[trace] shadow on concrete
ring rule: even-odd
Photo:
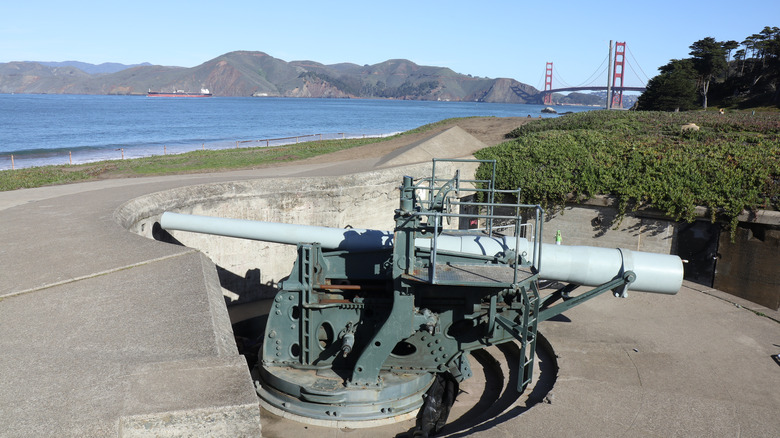
[[[230,298],[226,297],[226,305],[231,305],[242,304],[272,297],[275,295],[278,290],[275,283],[271,282],[264,284],[261,281],[261,273],[260,269],[249,269],[243,277],[220,266],[215,264],[220,284],[220,286],[235,295]],[[173,236],[166,230],[162,229],[159,222],[154,222],[152,229],[152,236],[155,240],[179,246],[186,246]]]
[[[277,284],[273,282],[261,283],[261,272],[259,268],[247,270],[243,277],[232,272],[216,264],[217,273],[219,277],[220,284],[224,289],[236,295],[231,298],[226,297],[226,304],[229,306],[246,303],[269,298],[275,296],[278,291]]]
[[[649,221],[643,220],[638,223],[631,226],[626,229],[635,236],[642,234],[644,235],[648,235],[652,237],[665,234],[668,232],[667,226],[659,221]]]
[[[239,322],[232,325],[234,335],[239,354],[245,357],[250,371],[254,368],[259,359],[259,352],[262,345],[263,337],[268,317],[269,315],[265,314],[248,319]]]
[[[152,229],[152,235],[153,239],[159,241],[180,246],[185,246],[178,240],[174,237],[166,230],[162,228],[159,222],[154,222]]]
[[[610,230],[615,229],[619,226],[621,222],[618,218],[618,214],[616,208],[596,208],[597,216],[590,221],[594,232],[593,238],[597,238],[602,237],[607,234]],[[624,232],[628,232],[635,237],[641,234],[654,237],[668,233],[667,226],[660,221],[652,220],[647,220],[637,217],[639,222],[626,228]]]
[[[498,347],[504,352],[509,368],[510,374],[502,395],[487,406],[484,405],[482,399],[466,414],[454,422],[445,426],[440,435],[451,437],[466,437],[476,432],[483,432],[518,416],[527,411],[540,402],[549,401],[548,397],[557,379],[558,367],[554,352],[546,338],[539,333],[537,340],[538,376],[535,384],[526,401],[523,405],[512,406],[520,395],[516,390],[518,378],[519,349],[515,343],[502,344]],[[491,385],[491,381],[502,374],[495,359],[482,349],[472,355],[490,372],[486,372],[486,395]]]

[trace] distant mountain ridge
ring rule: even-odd
[[[514,103],[541,103],[538,89],[510,78],[481,78],[457,73],[446,67],[422,66],[405,59],[394,59],[371,65],[360,65],[349,63],[326,65],[313,61],[285,61],[257,51],[236,51],[222,55],[191,68],[150,65],[124,66],[120,64],[106,63],[99,66],[71,61],[59,63],[23,62],[0,63],[0,93],[95,94],[144,94],[149,90],[175,90],[197,91],[206,87],[216,96],[261,96],[335,98],[382,98],[424,100],[475,101]]]
[[[45,66],[52,67],[75,67],[89,74],[107,74],[114,73],[129,68],[140,66],[150,66],[153,65],[149,63],[133,64],[129,65],[118,63],[107,62],[99,64],[94,64],[77,61],[47,62],[42,62],[32,61]]]
[[[422,66],[405,59],[393,59],[372,65],[361,65],[346,63],[327,65],[308,60],[287,62],[258,51],[238,51],[225,54],[192,68],[153,65],[148,63],[128,65],[117,63],[92,64],[76,61],[50,62],[22,62],[0,63],[0,93],[91,94],[146,94],[147,90],[163,91],[182,90],[195,92],[207,87],[215,96],[259,96],[333,98],[376,98],[541,104],[541,96],[536,88],[509,78],[481,78],[457,73],[446,67]],[[606,95],[575,93],[566,96],[555,93],[553,99],[554,104],[604,105]]]

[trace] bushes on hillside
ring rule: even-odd
[[[658,209],[678,220],[693,220],[695,206],[708,207],[714,219],[719,218],[735,224],[742,210],[780,209],[780,114],[722,114],[699,112],[679,113],[591,111],[525,124],[508,135],[515,139],[478,152],[478,159],[497,159],[497,186],[502,189],[522,189],[521,202],[538,203],[551,210],[562,207],[570,198],[585,199],[598,194],[616,197],[621,215],[645,205]],[[679,127],[688,123],[696,123],[701,130],[683,132]],[[489,177],[484,165],[478,172],[480,178]]]

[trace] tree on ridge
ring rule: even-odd
[[[713,78],[722,72],[727,68],[726,55],[726,50],[723,43],[717,41],[711,37],[707,37],[694,43],[690,46],[693,65],[699,76],[700,92],[703,98],[703,109],[707,110],[708,100],[707,101],[710,84]]]

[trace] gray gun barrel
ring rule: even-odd
[[[183,214],[164,212],[160,220],[160,225],[163,229],[185,231],[263,241],[295,245],[299,243],[319,243],[322,248],[352,251],[361,251],[374,250],[384,247],[392,247],[393,232],[362,229],[342,229],[319,226],[289,224]]]
[[[584,246],[571,246],[542,244],[539,276],[543,279],[595,286],[611,281],[623,272],[633,271],[637,279],[630,285],[630,290],[666,294],[676,294],[682,285],[683,273],[682,261],[678,256],[627,250]],[[162,229],[194,232],[295,245],[299,243],[319,243],[322,248],[352,251],[365,251],[391,247],[393,242],[393,232],[367,229],[341,229],[318,226],[298,225],[181,214],[165,212],[160,219]],[[462,236],[442,235],[437,237],[437,250],[443,250],[495,256],[510,249],[526,255],[533,253],[533,244],[525,239],[519,239],[519,248],[515,248],[517,239],[483,236]],[[415,245],[422,248],[430,248],[431,239],[417,239]]]
[[[633,271],[636,275],[636,280],[630,285],[630,289],[636,291],[669,294],[676,294],[681,287],[684,273],[682,261],[678,256],[629,250],[586,246],[571,246],[548,244],[541,244],[541,260],[539,264],[539,276],[544,279],[594,286],[605,283],[613,279],[622,271]],[[530,255],[533,251],[533,243],[523,238],[519,239],[520,248],[516,248],[515,237],[461,236],[448,236],[444,235],[437,238],[437,250],[444,250],[486,255],[495,255],[509,250],[515,250],[521,254]],[[430,247],[430,239],[419,239],[414,243],[419,247]]]

